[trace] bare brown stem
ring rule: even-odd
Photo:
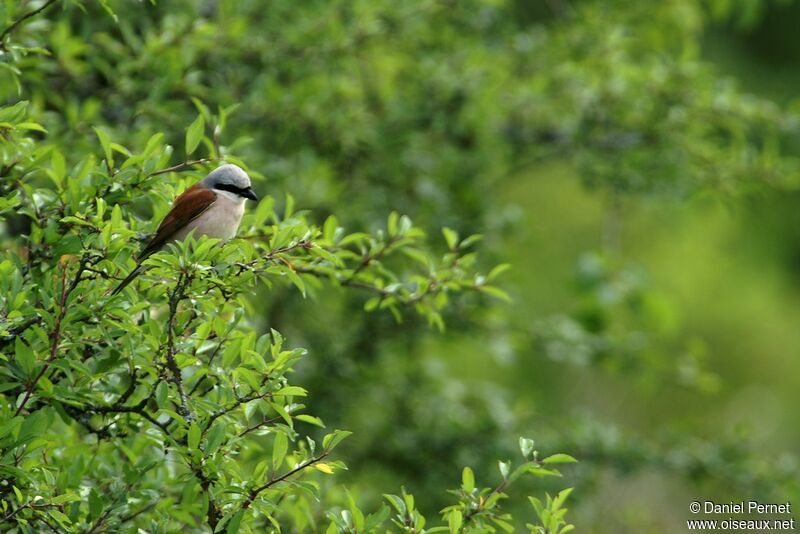
[[[67,311],[67,301],[70,295],[75,289],[82,279],[81,276],[90,260],[87,256],[81,258],[77,273],[71,283],[67,286],[67,266],[62,263],[62,275],[61,279],[62,289],[59,304],[59,311],[56,317],[53,328],[50,333],[51,344],[50,349],[50,354],[45,363],[32,381],[28,385],[22,400],[15,411],[15,416],[20,414],[29,400],[39,381],[47,372],[52,362],[56,360],[58,356],[58,350],[61,339],[62,331],[62,323]]]
[[[180,172],[188,169],[196,165],[201,165],[210,163],[215,160],[209,159],[201,159],[197,160],[186,161],[182,163],[163,169],[151,172],[146,177],[150,177],[168,173],[171,172]]]
[[[56,3],[59,0],[49,0],[38,8],[30,11],[24,14],[7,27],[0,35],[0,49],[6,49],[5,38],[21,24],[30,18],[35,16],[44,11],[52,5]]]

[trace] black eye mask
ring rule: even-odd
[[[230,192],[240,196],[246,198],[256,201],[259,199],[254,192],[250,187],[244,188],[240,188],[232,184],[218,184],[214,186],[214,189],[222,190]]]

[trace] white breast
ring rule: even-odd
[[[193,230],[195,239],[203,235],[224,240],[228,240],[235,237],[244,212],[244,198],[230,196],[218,193],[217,198],[212,206],[191,222],[183,229],[176,233],[175,239],[180,240],[184,239],[189,232]]]

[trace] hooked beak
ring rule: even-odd
[[[254,201],[258,201],[258,197],[252,189],[253,188],[248,188],[240,192],[240,194],[244,197],[250,199]]]

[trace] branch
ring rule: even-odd
[[[187,422],[191,422],[193,416],[189,407],[187,395],[183,385],[180,368],[175,359],[176,350],[175,346],[174,331],[178,303],[184,298],[186,289],[191,282],[191,275],[187,273],[181,273],[174,290],[170,295],[169,300],[169,317],[167,326],[168,334],[166,357],[167,367],[171,373],[170,381],[175,384],[179,392],[180,400],[180,404],[178,410],[180,414]]]
[[[138,368],[134,367],[133,371],[130,376],[130,383],[126,389],[115,402],[113,406],[119,407],[124,405],[124,404],[130,397],[134,392],[138,384]]]
[[[113,510],[113,504],[99,517],[89,530],[86,531],[86,534],[93,534],[99,530],[104,524],[110,515]]]
[[[36,510],[37,509],[44,508],[57,507],[58,506],[50,503],[29,503],[22,504],[22,505],[10,512],[6,515],[0,518],[0,524],[5,522],[12,518],[18,513],[26,509]]]
[[[256,400],[271,396],[273,392],[269,391],[264,393],[253,393],[244,397],[238,397],[233,404],[225,408],[223,408],[214,412],[209,416],[206,427],[207,431],[216,419],[231,412],[243,404]]]
[[[306,239],[302,239],[294,243],[286,246],[271,250],[262,257],[251,261],[247,263],[237,263],[236,265],[239,269],[239,274],[249,270],[258,273],[264,271],[260,269],[255,268],[262,260],[266,262],[273,262],[277,260],[285,262],[287,261],[280,255],[291,252],[297,249],[309,250],[316,246],[314,242]],[[257,235],[242,236],[242,239],[265,239],[264,235],[257,234]]]
[[[242,437],[251,432],[272,424],[281,420],[283,417],[278,416],[262,421],[262,422],[247,428],[243,431],[239,433],[239,437]]]
[[[113,422],[102,427],[96,428],[91,424],[90,419],[89,410],[81,410],[76,407],[64,403],[63,407],[66,414],[82,426],[91,434],[95,434],[98,440],[103,439],[111,439],[120,435],[121,434],[113,435],[109,430]]]
[[[215,160],[209,159],[200,159],[198,160],[186,161],[182,163],[163,169],[151,172],[147,176],[147,178],[164,174],[171,172],[180,172],[188,169],[196,165],[206,164],[210,163]]]
[[[401,239],[401,236],[393,236],[388,241],[384,242],[379,250],[373,254],[366,254],[360,263],[353,271],[348,278],[341,282],[342,285],[348,285],[354,281],[356,276],[365,268],[370,265],[374,261],[379,261],[389,250],[393,245]]]
[[[17,337],[30,327],[36,324],[41,324],[43,320],[39,315],[35,315],[26,319],[20,323],[8,329],[8,334],[0,336],[0,347],[2,347]]]
[[[62,279],[62,288],[59,306],[59,311],[50,335],[51,340],[50,355],[35,378],[28,384],[25,394],[15,412],[14,416],[19,415],[29,400],[40,379],[45,375],[53,361],[57,360],[58,354],[58,350],[62,333],[62,323],[67,311],[66,303],[70,295],[75,289],[82,279],[81,275],[90,261],[89,257],[85,255],[81,258],[79,267],[74,279],[68,287],[67,284],[67,266],[63,264]]]
[[[5,29],[0,35],[0,49],[6,50],[5,38],[22,23],[28,19],[39,14],[58,1],[59,0],[49,0],[40,7],[24,14]]]
[[[490,496],[504,492],[508,484],[507,480],[503,480],[500,484],[489,492],[486,497],[481,499],[478,506],[467,511],[464,515],[462,524],[465,525],[485,511],[484,505]]]
[[[320,461],[329,455],[329,451],[325,451],[318,456],[309,459],[299,464],[294,468],[279,476],[271,479],[266,483],[250,491],[248,496],[243,503],[241,507],[245,509],[249,507],[251,503],[255,500],[260,493],[285,480],[295,474]]]
[[[155,426],[162,430],[165,434],[170,435],[167,423],[160,422],[144,409],[151,397],[146,397],[135,406],[122,406],[117,404],[108,406],[93,406],[89,405],[84,407],[84,411],[100,414],[120,414],[124,413],[135,414],[145,419]]]
[[[149,511],[156,507],[159,501],[155,501],[150,503],[142,508],[136,511],[120,517],[119,520],[120,524],[123,524],[134,519],[140,515]]]
[[[307,274],[319,278],[329,279],[332,278],[342,287],[350,287],[364,290],[376,294],[383,299],[391,297],[395,298],[399,304],[410,305],[420,302],[426,298],[437,293],[447,283],[454,281],[452,277],[445,278],[438,280],[432,277],[428,279],[428,282],[422,290],[411,292],[407,287],[402,286],[409,294],[404,294],[399,291],[389,291],[382,287],[358,280],[353,280],[352,277],[342,278],[334,274],[324,272],[312,267],[304,267],[300,266],[296,268],[297,273]],[[466,289],[478,290],[479,288],[473,285],[462,286]]]
[[[216,527],[219,520],[219,510],[213,497],[210,490],[212,482],[209,478],[203,471],[201,466],[192,466],[192,470],[195,476],[199,481],[202,489],[206,495],[208,503],[207,518],[208,523],[212,530],[212,532],[216,531]]]

